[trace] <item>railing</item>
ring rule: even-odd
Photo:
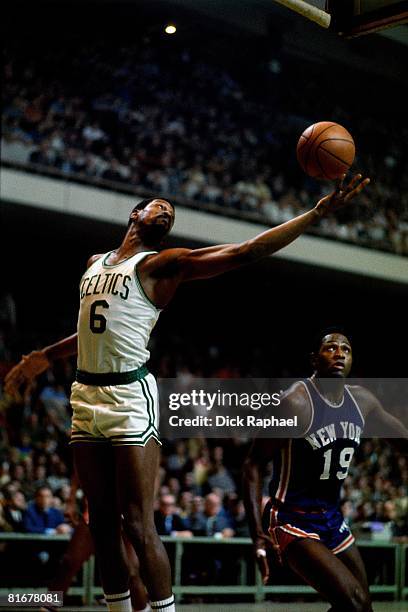
[[[400,599],[404,600],[408,599],[408,544],[401,544],[401,556],[400,579]]]
[[[173,563],[174,582],[173,589],[176,601],[180,601],[183,595],[252,595],[256,602],[263,601],[266,594],[287,595],[308,595],[316,593],[311,587],[303,585],[263,585],[259,571],[254,568],[255,560],[251,557],[250,561],[243,556],[238,558],[239,566],[238,578],[239,584],[231,585],[182,585],[182,563],[185,547],[198,545],[219,546],[239,546],[250,549],[252,542],[249,538],[238,538],[220,539],[208,537],[195,537],[191,538],[164,536],[161,540],[167,545],[174,545],[174,553],[170,556]],[[361,540],[356,543],[360,549],[392,549],[394,553],[394,574],[392,584],[378,584],[370,585],[370,592],[374,595],[387,594],[392,596],[394,600],[404,600],[408,598],[408,582],[406,573],[408,566],[408,544]],[[82,596],[85,605],[91,605],[96,595],[102,595],[102,589],[95,585],[95,560],[92,556],[83,566],[83,576],[82,585],[69,588],[68,595]],[[70,535],[47,535],[12,533],[0,533],[0,542],[41,541],[56,542],[69,541]],[[24,588],[7,588],[1,587],[0,596],[12,592],[22,592]],[[252,584],[248,584],[248,572],[250,568],[255,577]],[[38,589],[30,587],[30,591],[45,592],[45,589]]]

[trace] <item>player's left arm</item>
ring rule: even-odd
[[[229,244],[188,251],[180,252],[174,265],[178,269],[181,281],[185,281],[209,278],[233,269],[245,264],[253,262],[276,252],[288,245],[301,235],[309,226],[322,217],[341,208],[346,205],[369,183],[369,179],[363,179],[361,174],[357,174],[345,185],[343,180],[339,181],[334,191],[321,199],[311,210],[296,217],[278,226],[272,228],[250,239],[238,244]]]
[[[366,424],[365,429],[365,433],[374,437],[381,437],[385,439],[399,450],[407,451],[408,443],[408,430],[402,422],[387,411],[384,408],[380,401],[372,392],[365,388],[357,386],[350,388],[357,402],[364,409]]]

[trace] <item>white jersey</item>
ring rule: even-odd
[[[87,269],[80,282],[80,305],[78,321],[78,369],[86,372],[95,373],[125,372],[136,369],[146,363],[150,355],[147,346],[151,332],[159,317],[160,310],[153,305],[144,292],[137,275],[137,264],[148,255],[157,251],[140,252],[117,264],[108,265],[106,261],[111,252],[102,256]]]

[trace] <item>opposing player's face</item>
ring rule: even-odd
[[[352,365],[352,353],[351,344],[347,337],[341,334],[327,334],[322,340],[319,352],[316,356],[315,361],[316,370],[319,376],[323,377],[344,378],[348,376]]]
[[[174,219],[175,215],[174,210],[170,203],[165,200],[159,199],[155,199],[143,209],[137,212],[135,217],[142,237],[145,244],[159,244],[170,231],[174,223]]]

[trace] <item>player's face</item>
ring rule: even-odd
[[[344,378],[348,376],[352,365],[352,354],[351,343],[343,334],[327,334],[322,340],[319,352],[316,357],[315,364],[317,374],[321,377]]]
[[[170,231],[174,223],[175,214],[173,208],[170,203],[165,200],[159,199],[155,199],[143,209],[137,212],[136,217],[138,226],[143,239],[146,244],[159,244]]]

